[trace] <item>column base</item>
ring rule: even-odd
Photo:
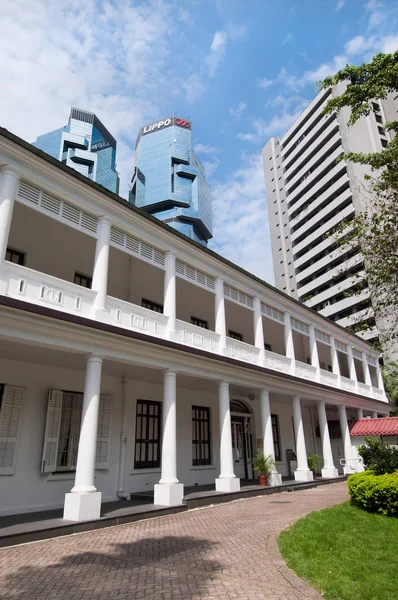
[[[281,486],[282,484],[282,475],[277,472],[273,472],[268,475],[268,486],[272,487]]]
[[[98,519],[101,513],[101,492],[96,492],[92,493],[67,493],[65,496],[64,511],[63,518],[72,521],[84,521]]]
[[[322,468],[321,470],[321,474],[322,478],[337,478],[338,476],[338,471],[336,468],[332,467],[333,468]]]
[[[296,481],[308,482],[314,480],[312,471],[308,470],[296,470],[294,473],[295,482]]]
[[[181,505],[183,502],[184,487],[182,483],[177,483],[169,484],[166,483],[162,484],[154,484],[154,504],[157,505],[170,506]]]
[[[227,493],[232,492],[236,492],[240,491],[240,479],[235,477],[236,478],[217,478],[215,481],[216,492],[225,492]]]

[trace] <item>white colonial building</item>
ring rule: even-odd
[[[299,481],[311,480],[306,453],[319,451],[324,457],[323,477],[336,477],[343,457],[349,470],[354,465],[348,421],[365,414],[388,415],[389,409],[382,386],[377,353],[366,343],[300,303],[182,235],[4,130],[0,133],[0,515],[64,506],[64,517],[75,521],[99,517],[101,500],[112,500],[155,487],[155,504],[174,505],[183,502],[183,486],[215,483],[217,491],[238,491],[241,478],[252,479],[251,457],[258,449],[275,456],[277,469],[272,478],[273,485],[289,474]],[[340,422],[341,438],[330,439],[328,423]]]

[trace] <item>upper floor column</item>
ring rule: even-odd
[[[105,217],[100,217],[98,220],[97,235],[92,284],[92,289],[97,292],[94,302],[94,307],[95,311],[106,311],[106,303],[108,279],[110,242],[111,228],[111,223],[109,219]]]
[[[254,310],[253,315],[254,323],[255,345],[259,350],[259,359],[260,365],[263,365],[265,356],[264,348],[265,350],[264,341],[263,322],[262,318],[261,309],[261,302],[260,298],[256,297],[254,299]]]
[[[367,359],[367,356],[365,351],[363,351],[362,354],[362,362],[364,374],[365,384],[371,386],[372,386],[371,376]]]
[[[176,331],[176,271],[175,266],[176,262],[176,258],[175,254],[171,252],[167,252],[165,262],[164,296],[164,314],[168,317],[167,332],[170,338]]]
[[[290,314],[286,312],[284,315],[284,335],[285,341],[286,357],[292,359],[292,369],[294,369],[295,353],[294,349],[293,334],[291,326],[291,321]]]
[[[357,389],[357,383],[358,381],[357,376],[354,359],[353,355],[352,348],[348,342],[347,347],[347,355],[349,374],[349,378],[355,382],[355,385]]]
[[[0,294],[6,294],[6,284],[2,279],[6,253],[14,206],[20,179],[20,174],[18,170],[7,165],[0,168],[0,255]]]
[[[216,333],[220,335],[219,348],[219,352],[222,354],[227,345],[226,337],[226,322],[225,309],[224,286],[224,281],[218,277],[215,283],[215,327]]]
[[[338,355],[336,347],[335,340],[332,336],[330,339],[331,356],[332,366],[332,372],[337,375],[339,380],[341,379],[341,375],[340,366],[338,358]]]
[[[320,365],[318,351],[315,334],[315,329],[313,325],[309,325],[309,341],[310,349],[311,365],[317,368],[317,379],[321,378],[320,377]]]

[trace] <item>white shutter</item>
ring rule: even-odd
[[[0,414],[0,474],[15,474],[15,469],[18,437],[20,432],[20,427],[22,410],[23,396],[23,388],[10,385],[5,385],[2,400]]]
[[[59,436],[62,409],[63,392],[59,390],[50,390],[49,393],[47,411],[45,434],[44,439],[41,472],[44,473],[56,471]]]
[[[96,453],[96,469],[105,469],[109,468],[110,438],[111,405],[111,396],[101,395],[100,399],[98,421]]]

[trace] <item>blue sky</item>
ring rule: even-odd
[[[283,135],[301,111],[315,95],[315,82],[349,63],[358,64],[380,51],[391,52],[398,49],[398,7],[395,0],[209,0],[83,1],[14,0],[3,3],[0,24],[0,44],[2,93],[0,97],[0,124],[30,142],[40,134],[66,124],[71,105],[95,112],[118,140],[118,169],[121,175],[121,195],[126,198],[134,160],[134,144],[139,128],[144,124],[174,114],[191,119],[196,150],[204,165],[213,190],[214,237],[209,247],[273,284],[273,278],[264,182],[260,151],[270,137]]]

